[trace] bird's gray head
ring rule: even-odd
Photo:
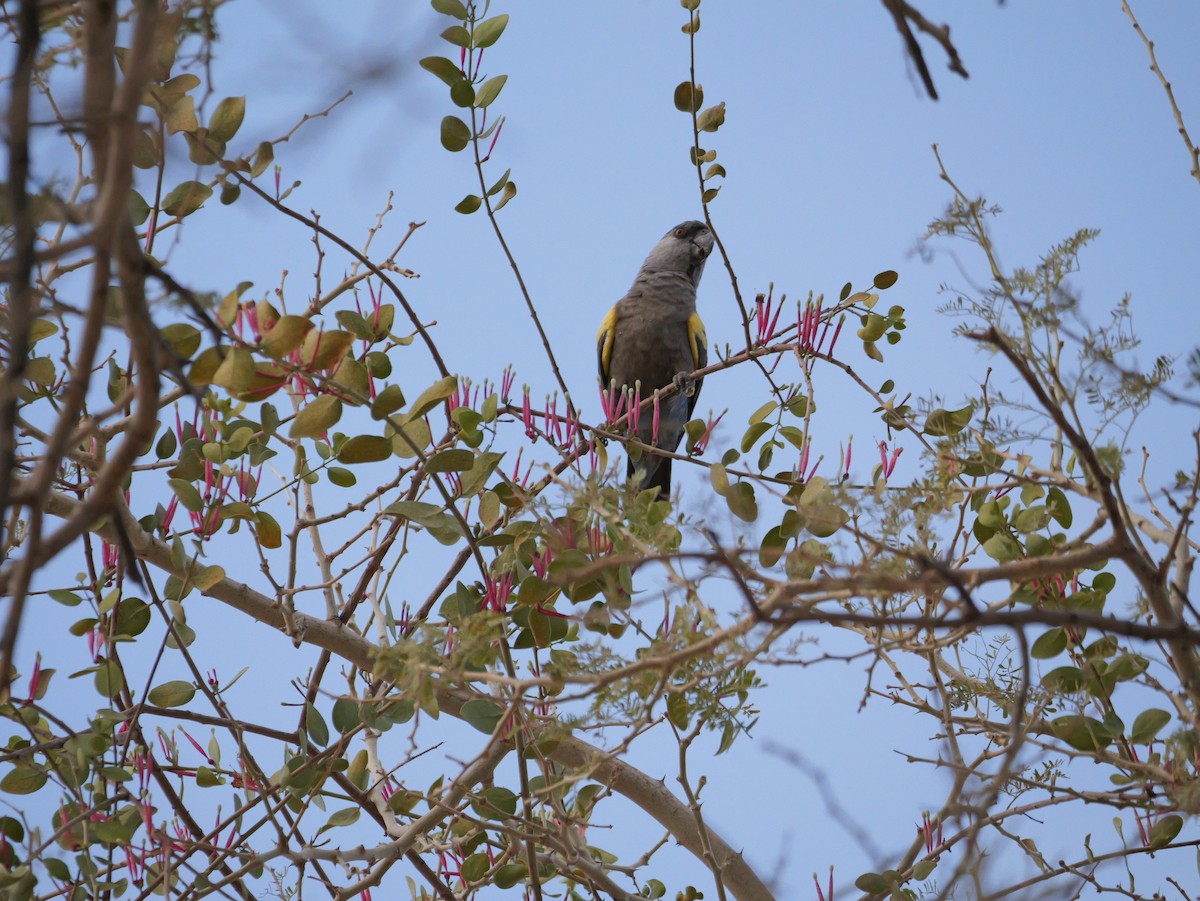
[[[669,230],[658,243],[643,263],[642,273],[657,271],[683,272],[688,275],[693,284],[698,286],[704,265],[714,246],[714,236],[705,223],[693,220],[681,223]]]

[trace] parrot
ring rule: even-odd
[[[673,452],[679,445],[698,398],[702,379],[692,380],[690,373],[707,365],[707,333],[696,308],[697,289],[707,260],[714,246],[714,235],[705,223],[691,219],[670,229],[647,256],[627,293],[606,313],[597,335],[598,365],[602,391],[639,389],[642,400],[653,397],[655,391],[674,385],[677,392],[661,401],[655,437],[653,409],[643,410],[638,421],[638,436],[643,443]],[[658,486],[662,498],[670,494],[672,458],[647,452],[637,462],[629,458],[626,473],[643,490]]]

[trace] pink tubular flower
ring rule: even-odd
[[[778,321],[786,301],[786,294],[781,295],[777,308],[774,304],[773,295],[773,284],[771,284],[766,297],[762,294],[757,295],[755,303],[756,343],[760,345],[765,345],[776,335]]]
[[[545,429],[547,433],[556,444],[562,444],[562,433],[561,426],[557,412],[557,394],[547,396],[546,403],[544,411],[546,424]]]
[[[490,609],[501,614],[507,609],[509,597],[511,596],[515,575],[510,572],[495,578],[489,574],[485,576],[485,594],[480,609]]]
[[[614,383],[607,387],[601,386],[601,402],[606,424],[611,425],[621,418],[624,411],[627,400],[626,392]]]
[[[628,403],[628,425],[630,433],[635,433],[639,430],[642,399],[640,392],[640,381],[635,383],[635,387],[632,393],[632,397]]]
[[[716,427],[723,418],[727,411],[727,409],[714,419],[711,416],[707,417],[705,429],[700,438],[696,441],[692,451],[695,456],[703,455],[706,450]]]
[[[497,143],[505,121],[502,116],[497,126],[489,146],[486,154],[480,162],[483,163],[488,161]],[[486,108],[485,110],[485,118],[486,116]]]
[[[213,760],[205,750],[195,739],[191,737],[187,731],[181,727],[180,730],[197,751],[201,754],[210,765],[213,765]]]
[[[28,701],[32,702],[36,700],[40,685],[41,671],[41,655],[39,651],[35,658],[35,662],[30,679]]]
[[[513,385],[515,381],[515,372],[511,366],[506,366],[502,374],[500,392],[500,398],[502,402],[508,403]]]
[[[525,435],[536,443],[537,437],[537,432],[533,422],[533,418],[531,409],[530,390],[527,384],[524,389],[522,416],[525,427]]]
[[[898,459],[902,452],[903,448],[899,447],[895,448],[892,452],[889,459],[886,442],[881,441],[879,447],[881,458],[881,475],[885,480],[891,477],[894,470]]]

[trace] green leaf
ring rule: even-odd
[[[455,105],[462,108],[469,108],[475,103],[475,90],[473,85],[465,79],[461,79],[450,86],[450,98]]]
[[[454,116],[447,116],[442,119],[440,133],[442,145],[451,152],[459,152],[467,147],[471,139],[471,132],[466,123]]]
[[[482,198],[477,195],[472,194],[468,194],[454,207],[455,211],[465,215],[473,213],[479,209],[482,203]]]
[[[1042,686],[1048,691],[1068,694],[1078,692],[1082,688],[1084,681],[1083,673],[1077,666],[1064,666],[1053,669],[1042,678]]]
[[[985,541],[982,546],[984,551],[993,559],[999,562],[1006,562],[1023,558],[1023,550],[1019,542],[1006,532],[997,532]]]
[[[913,876],[917,881],[925,881],[935,869],[937,865],[937,859],[928,859],[917,862],[913,868]]]
[[[474,28],[473,37],[473,47],[478,48],[485,48],[494,45],[507,26],[509,19],[508,14],[501,14],[478,23]]]
[[[882,894],[890,890],[892,883],[886,880],[882,874],[871,872],[860,875],[854,882],[855,887],[862,891],[874,894]]]
[[[260,510],[255,513],[255,519],[256,527],[255,532],[259,542],[265,549],[276,549],[281,547],[282,541],[281,529],[277,521],[268,513]]]
[[[958,434],[970,423],[974,408],[972,404],[955,411],[950,411],[939,409],[932,412],[927,419],[923,430],[925,434],[937,437],[948,437]]]
[[[720,464],[715,464],[710,467],[710,482],[714,490],[718,495],[725,496],[730,492],[730,483],[727,472],[726,467]]]
[[[446,29],[441,33],[441,37],[448,42],[456,46],[464,48],[469,48],[470,44],[470,35],[466,28],[460,25],[453,25]]]
[[[1051,487],[1047,493],[1046,508],[1054,520],[1063,528],[1071,528],[1073,516],[1069,501],[1064,492],[1059,487]]]
[[[353,472],[342,467],[331,466],[327,468],[326,475],[330,482],[339,487],[345,488],[352,487],[357,484],[357,478]]]
[[[463,472],[470,470],[475,460],[475,456],[471,451],[461,448],[454,448],[441,451],[430,457],[426,469],[428,473],[451,472]]]
[[[125,686],[125,678],[120,666],[112,659],[102,659],[95,672],[94,683],[97,690],[102,696],[109,698],[115,698]]]
[[[1058,737],[1077,750],[1084,752],[1096,751],[1112,743],[1113,737],[1107,728],[1098,719],[1076,714],[1057,718],[1051,722],[1052,730]]]
[[[245,96],[223,98],[215,109],[208,125],[208,136],[211,140],[223,143],[227,142],[233,138],[243,122],[245,110]]]
[[[130,194],[129,209],[131,220],[133,225],[138,226],[142,225],[149,216],[150,208],[148,204],[138,191],[131,190]]]
[[[1182,817],[1176,814],[1170,814],[1159,820],[1150,831],[1149,840],[1151,848],[1156,849],[1169,845],[1182,829],[1183,821]]]
[[[525,864],[511,863],[502,866],[497,870],[494,876],[494,881],[497,887],[503,889],[511,888],[526,878],[527,870]]]
[[[1130,735],[1130,741],[1135,744],[1147,744],[1155,740],[1159,732],[1171,719],[1171,714],[1163,709],[1151,708],[1142,712],[1135,718]]]
[[[410,422],[404,423],[396,434],[391,439],[393,453],[403,459],[417,457],[422,450],[430,444],[432,437],[430,428],[423,418],[419,418]]]
[[[879,273],[874,277],[873,284],[876,289],[881,290],[885,290],[893,286],[898,281],[898,273],[893,270],[886,270]]]
[[[170,708],[183,706],[190,702],[195,695],[196,689],[193,683],[180,680],[176,680],[161,684],[150,690],[148,697],[149,702],[157,707]]]
[[[0,792],[18,795],[31,794],[41,789],[48,779],[47,774],[30,766],[18,765],[0,780]]]
[[[259,145],[250,164],[250,173],[252,177],[256,177],[262,174],[271,164],[274,160],[274,154],[273,143],[266,141],[262,141]]]
[[[460,0],[431,0],[433,9],[438,12],[464,21],[468,18],[468,10]]]
[[[460,876],[466,883],[473,883],[481,881],[491,867],[491,860],[487,853],[477,852],[463,860],[460,869]]]
[[[463,704],[461,711],[462,719],[482,733],[490,735],[494,733],[504,714],[504,708],[492,701],[484,699],[473,699]]]
[[[340,420],[342,413],[342,401],[331,395],[323,395],[314,399],[299,411],[289,430],[290,438],[316,438],[323,434]]]
[[[201,337],[198,329],[187,323],[171,323],[160,329],[160,334],[176,357],[182,360],[189,360],[199,347]]]
[[[677,86],[674,92],[673,101],[676,108],[681,111],[690,114],[701,109],[703,102],[703,89],[699,86],[695,86],[689,81],[684,81]]]
[[[376,397],[371,406],[371,414],[374,419],[384,419],[401,408],[406,402],[402,391],[398,385],[387,385]]]
[[[1034,642],[1030,651],[1031,656],[1036,659],[1051,659],[1064,651],[1067,646],[1066,630],[1060,627],[1049,630],[1038,637]]]
[[[666,708],[668,719],[677,729],[686,730],[688,726],[690,712],[686,696],[681,692],[674,692],[668,695]]]
[[[756,410],[750,417],[748,421],[749,425],[755,425],[766,419],[778,406],[777,401],[769,401]]]
[[[176,187],[163,199],[161,207],[163,211],[172,216],[182,218],[196,211],[213,193],[212,188],[205,184],[197,181],[186,181]]]
[[[212,383],[224,388],[234,395],[241,394],[249,388],[255,374],[255,364],[252,354],[246,347],[231,347],[226,353],[224,358],[211,378]]]
[[[487,196],[493,196],[503,188],[508,183],[511,172],[511,167],[500,176],[486,192]],[[491,397],[496,395],[488,395]]]
[[[420,60],[419,65],[436,76],[446,84],[452,86],[465,78],[458,65],[445,57],[431,56]]]
[[[503,185],[503,192],[500,198],[493,206],[493,211],[497,212],[503,208],[517,193],[517,187],[515,182],[509,181]]]
[[[349,438],[337,453],[337,459],[341,462],[349,465],[384,461],[392,455],[392,441],[381,436],[365,435],[359,435]]]
[[[497,816],[510,817],[515,813],[518,796],[509,789],[499,786],[493,786],[483,790],[481,802],[472,805],[482,815],[495,819]]]
[[[755,522],[758,515],[758,510],[753,487],[749,481],[740,481],[731,487],[725,497],[728,506],[731,512],[740,519],[747,522]]]
[[[332,719],[334,727],[340,733],[345,733],[358,726],[361,721],[358,702],[351,698],[344,697],[335,701],[332,712]]]
[[[751,425],[743,435],[740,446],[742,453],[747,453],[767,431],[771,428],[771,424],[766,422],[758,422]]]
[[[403,416],[402,421],[411,421],[424,415],[450,396],[457,390],[458,380],[456,376],[450,375],[437,381],[422,393]]]
[[[697,117],[696,126],[699,131],[708,132],[716,132],[725,122],[726,105],[723,101],[716,105],[703,110]]]
[[[349,826],[357,822],[361,814],[361,808],[355,806],[344,808],[332,814],[320,831],[336,828]]]
[[[329,743],[329,729],[323,717],[314,705],[306,704],[306,726],[308,734],[314,743],[323,746]]]
[[[306,317],[288,314],[279,318],[264,335],[260,345],[263,352],[269,356],[278,359],[286,357],[302,345],[313,326],[313,322]]]
[[[485,108],[491,104],[496,98],[506,83],[508,76],[502,74],[489,79],[483,83],[475,93],[474,105],[478,108]]]
[[[862,320],[863,324],[861,328],[857,330],[857,335],[867,343],[876,341],[883,336],[887,328],[887,320],[879,314],[871,312],[865,315]]]

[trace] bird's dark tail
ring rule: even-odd
[[[671,473],[673,460],[669,457],[663,457],[652,454],[644,454],[641,460],[635,462],[632,458],[627,461],[627,478],[631,479],[639,475],[639,490],[646,490],[656,486],[660,488],[659,499],[669,499],[671,488]]]

